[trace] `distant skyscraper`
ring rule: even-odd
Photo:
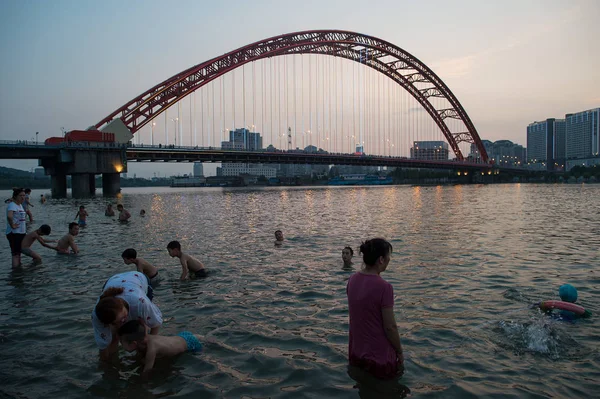
[[[203,163],[201,162],[194,162],[193,167],[193,173],[194,177],[202,177],[203,175]]]
[[[244,149],[253,150],[258,150],[263,148],[262,138],[260,133],[255,132],[251,132],[247,129],[243,128],[239,128],[234,131],[229,131],[229,142],[234,143],[233,145],[236,146],[240,143],[242,143]]]
[[[527,159],[528,163],[540,163],[545,164],[547,170],[553,170],[555,167],[555,137],[557,137],[557,126],[560,137],[564,128],[565,120],[558,120],[554,118],[550,118],[545,121],[539,122],[534,122],[528,125],[527,130]]]
[[[600,155],[600,108],[590,110],[566,115],[566,158],[571,159],[596,157]]]
[[[410,149],[411,159],[432,160],[448,160],[449,152],[449,147],[447,142],[443,141],[415,141],[412,148]]]

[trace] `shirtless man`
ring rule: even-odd
[[[119,221],[123,222],[124,221],[128,221],[129,218],[130,220],[131,215],[123,206],[122,204],[118,204],[117,207],[118,212],[119,210]]]
[[[148,278],[153,287],[159,278],[159,270],[154,266],[145,260],[137,257],[137,251],[132,248],[128,248],[122,253],[122,257],[125,264],[129,265],[131,264],[135,264],[138,272],[144,273]]]
[[[77,254],[79,251],[77,246],[74,241],[75,236],[79,235],[79,225],[75,222],[70,222],[69,225],[69,233],[64,236],[58,241],[56,249],[59,253],[63,254],[67,254],[72,253]]]
[[[46,244],[49,242],[56,242],[53,240],[46,240],[42,237],[51,234],[51,227],[48,225],[41,225],[38,229],[30,233],[25,236],[22,242],[22,246],[21,253],[32,258],[34,264],[41,264],[42,260],[41,256],[32,250],[31,251],[31,246],[37,241],[43,246],[57,251],[57,247]]]
[[[180,278],[182,280],[188,279],[189,274],[193,274],[196,277],[207,277],[207,273],[203,265],[200,261],[193,257],[189,255],[182,252],[180,243],[177,241],[172,241],[167,245],[167,249],[170,256],[179,258],[180,262],[182,266],[182,274]]]

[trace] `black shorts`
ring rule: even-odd
[[[196,278],[204,278],[208,276],[208,274],[206,270],[205,269],[201,269],[195,272],[194,273]]]
[[[12,233],[12,232],[6,235],[6,236],[9,242],[11,250],[11,254],[14,256],[22,254],[21,253],[22,242],[26,234],[22,234]]]

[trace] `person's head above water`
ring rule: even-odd
[[[372,269],[377,268],[379,272],[384,271],[389,263],[392,251],[392,246],[389,242],[382,238],[373,238],[362,243],[360,247],[360,251],[363,255],[363,261],[365,264],[367,269]]]
[[[122,253],[122,257],[124,261],[125,264],[131,264],[137,257],[137,252],[136,250],[132,248],[128,248]]]
[[[344,264],[348,264],[348,265],[352,263],[353,251],[353,250],[351,247],[347,246],[343,248],[342,253],[342,257]]]
[[[276,241],[283,241],[284,239],[283,234],[281,230],[277,230],[276,229],[275,234]]]
[[[567,302],[575,303],[577,299],[578,296],[576,288],[569,284],[565,284],[559,287],[559,295],[562,301]]]
[[[78,235],[79,231],[79,224],[76,222],[72,222],[68,224],[69,234],[73,235],[74,236]]]
[[[168,252],[171,257],[174,257],[181,256],[181,246],[179,242],[177,241],[172,241],[168,243],[167,248]]]

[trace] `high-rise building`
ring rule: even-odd
[[[239,128],[234,131],[229,131],[229,142],[233,143],[234,146],[240,143],[244,144],[243,145],[243,149],[252,150],[259,150],[263,148],[262,138],[260,133],[255,132],[251,132],[245,128]]]
[[[566,159],[579,159],[596,157],[600,155],[600,108],[590,110],[566,115]]]
[[[410,155],[411,159],[430,160],[443,161],[448,160],[449,152],[449,147],[447,142],[443,141],[415,141],[412,148],[410,150]]]
[[[563,136],[565,120],[561,119],[550,118],[540,122],[534,122],[528,125],[527,130],[527,164],[543,164],[547,170],[551,170],[555,169],[556,151],[555,147],[556,139]],[[562,143],[559,149],[559,154],[563,151]]]
[[[203,175],[203,163],[201,162],[194,162],[193,167],[193,173],[194,177],[202,177]]]

